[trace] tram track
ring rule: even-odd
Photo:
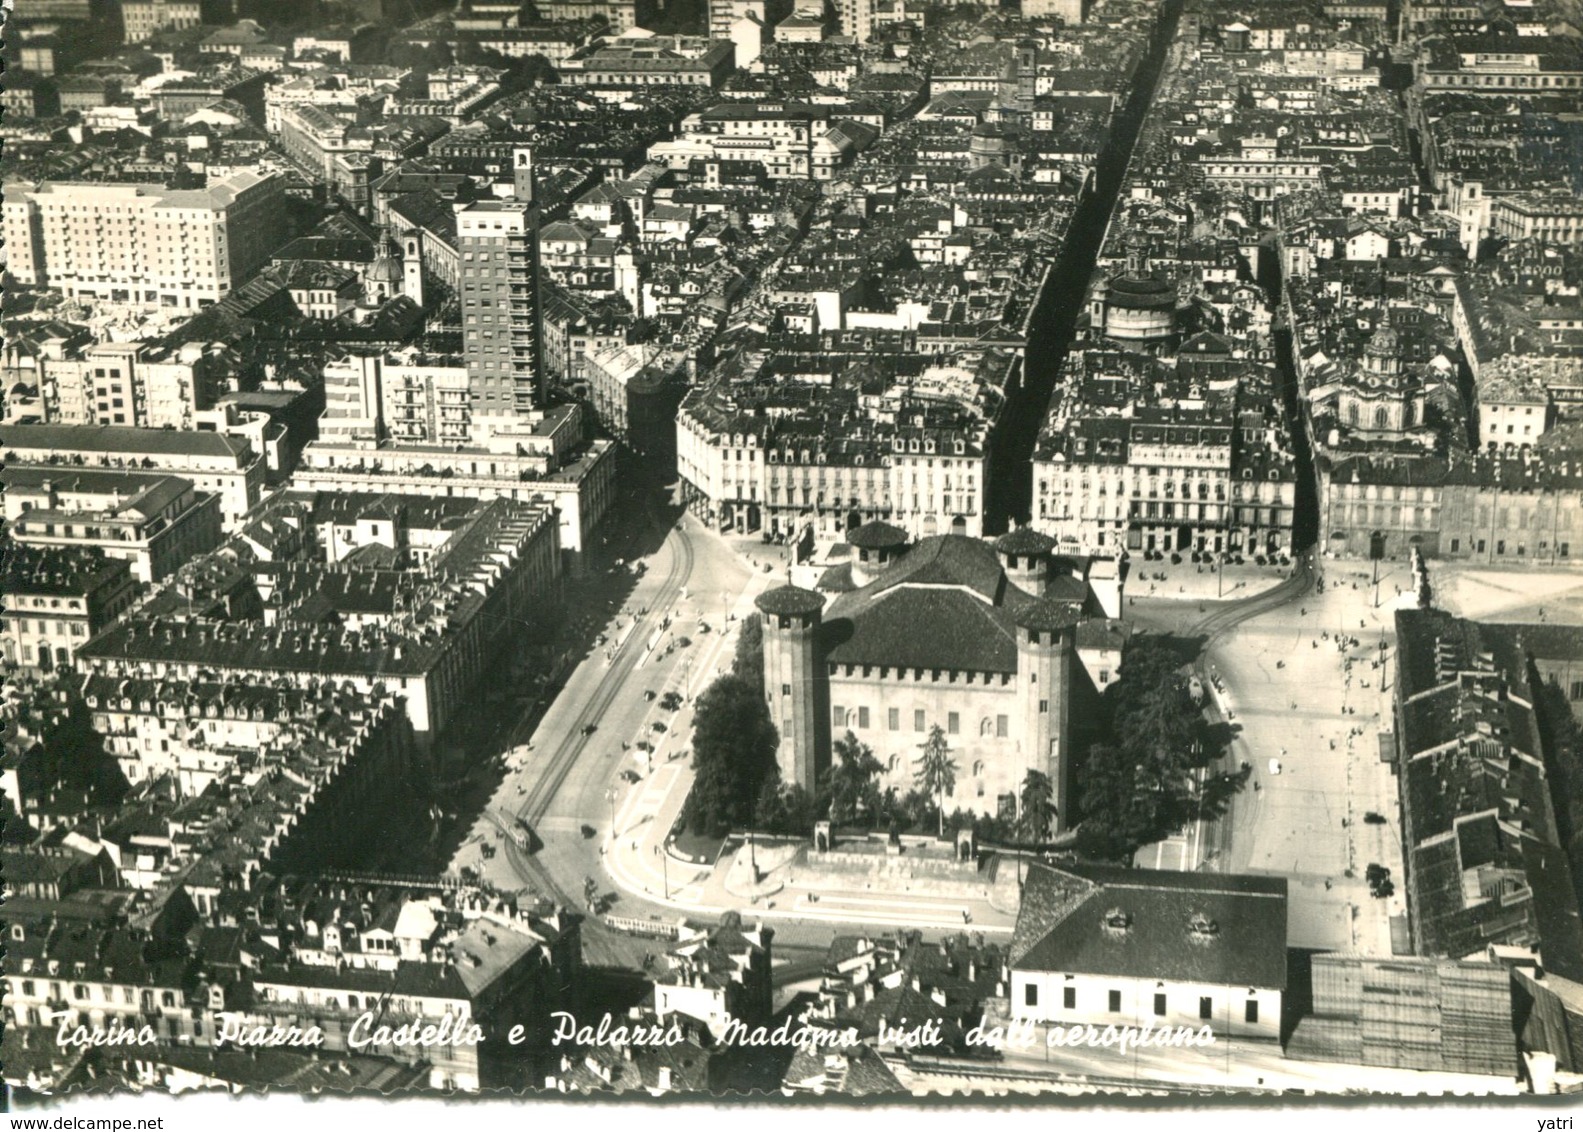
[[[582,706],[523,803],[510,814],[533,830],[541,821],[585,751],[592,736],[584,730],[602,718],[626,686],[644,647],[638,633],[633,633],[632,646],[616,657],[595,691]],[[670,609],[689,580],[697,557],[690,538],[678,521],[671,529],[672,559],[650,609],[657,613]],[[579,904],[542,861],[507,837],[505,843],[507,858],[515,871],[542,893],[571,908]],[[650,512],[650,522],[659,530],[664,527]]]

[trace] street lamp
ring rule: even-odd
[[[615,807],[617,796],[617,791],[613,786],[606,791],[606,799],[610,803],[611,817],[612,843],[617,835],[616,824],[616,811]]]
[[[664,850],[664,846],[661,844],[655,846],[654,850],[655,854],[661,857],[662,864],[664,891],[665,899],[669,900],[668,873],[668,855]]]

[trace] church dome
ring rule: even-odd
[[[1109,305],[1126,309],[1142,310],[1159,309],[1174,309],[1176,302],[1176,290],[1170,283],[1152,276],[1144,277],[1124,276],[1112,281],[1108,299]]]

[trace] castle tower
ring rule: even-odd
[[[788,585],[762,593],[755,601],[763,622],[764,683],[770,717],[780,736],[777,758],[783,783],[801,785],[810,790],[816,788],[820,771],[828,760],[828,742],[819,725],[828,718],[820,708],[825,697],[818,642],[824,598],[812,591]]]
[[[1042,597],[1048,588],[1050,567],[1049,556],[1055,545],[1055,540],[1025,526],[1001,536],[995,543],[995,549],[1009,581],[1025,592]]]
[[[908,542],[907,531],[883,521],[871,521],[860,526],[850,532],[846,541],[857,551],[857,557],[851,561],[852,582],[860,588],[872,582],[902,554]]]
[[[1068,828],[1073,797],[1071,778],[1071,724],[1069,707],[1078,609],[1045,598],[1027,605],[1015,615],[1017,635],[1019,710],[1024,755],[1028,769],[1044,771],[1050,779],[1056,812],[1055,830]]]

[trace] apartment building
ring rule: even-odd
[[[1565,193],[1531,193],[1494,198],[1489,201],[1490,225],[1496,234],[1509,241],[1540,239],[1553,243],[1576,246],[1583,242],[1583,201]]]
[[[732,42],[685,36],[655,36],[633,40],[602,40],[566,60],[559,68],[562,82],[573,85],[633,90],[645,87],[683,85],[719,89],[735,68],[735,48]]]
[[[76,356],[41,359],[41,396],[46,422],[53,424],[195,429],[197,413],[212,407],[234,373],[234,357],[224,348],[194,342],[172,349],[149,342],[122,343],[104,342],[89,347]]]
[[[771,179],[812,179],[816,144],[830,132],[829,112],[807,104],[772,100],[763,102],[726,102],[685,117],[677,138],[650,146],[649,158],[675,168],[684,168],[695,159],[760,162]]]
[[[229,529],[261,498],[266,468],[264,460],[245,439],[212,431],[184,432],[166,429],[113,426],[14,425],[0,427],[0,443],[8,452],[8,471],[28,467],[60,470],[62,474],[78,469],[158,473],[186,478],[197,491],[219,496],[221,516]]]
[[[172,190],[153,184],[49,183],[7,185],[4,190],[3,232],[10,254],[9,271],[23,286],[50,287],[71,297],[154,307],[193,309],[223,300],[261,267],[286,235],[284,181],[276,175],[242,171],[199,190]]]
[[[165,30],[186,30],[198,27],[202,24],[202,5],[196,0],[122,0],[121,7],[124,42],[128,44],[145,43],[156,33]]]
[[[0,473],[5,490],[5,510],[13,540],[21,546],[95,552],[127,563],[135,580],[150,584],[170,576],[192,557],[212,550],[221,540],[221,517],[218,496],[197,491],[189,479],[157,472],[135,473],[12,466]]]
[[[129,563],[94,549],[13,545],[6,554],[3,577],[3,593],[7,616],[0,632],[0,652],[6,662],[49,670],[71,664],[77,647],[112,622],[137,598],[138,589]]]
[[[1290,552],[1296,489],[1295,469],[1290,460],[1262,451],[1236,453],[1236,421],[1229,411],[1139,407],[1131,417],[1097,416],[1074,420],[1042,443],[1034,461],[1033,527],[1057,539],[1063,550],[1093,553],[1139,551],[1271,554]]]
[[[471,204],[457,211],[457,242],[459,252],[463,350],[470,387],[473,418],[480,424],[507,424],[517,416],[532,412],[542,400],[538,266],[538,215],[530,199],[488,201]]]

